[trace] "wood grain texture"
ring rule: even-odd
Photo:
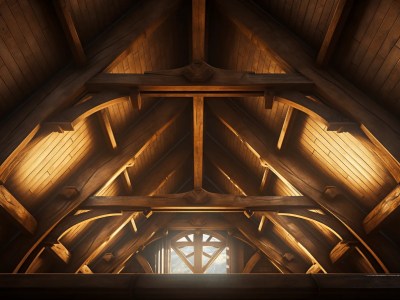
[[[193,165],[194,173],[194,188],[198,189],[202,188],[203,170],[203,143],[204,121],[204,97],[193,97],[193,139],[194,147],[193,145],[194,153],[194,167]]]
[[[26,209],[8,190],[4,185],[0,185],[0,205],[12,218],[15,222],[19,225],[27,232],[31,234],[35,233],[37,226],[37,221]]]
[[[192,60],[205,60],[206,56],[205,42],[206,22],[206,0],[192,0]]]

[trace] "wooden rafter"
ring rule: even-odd
[[[334,9],[334,13],[330,21],[321,46],[317,56],[316,63],[320,66],[324,66],[328,64],[331,57],[334,51],[336,45],[338,41],[342,30],[347,20],[350,10],[352,6],[353,2],[352,0],[339,0],[336,5]]]
[[[36,230],[37,226],[37,221],[25,207],[12,195],[4,185],[0,184],[0,205],[15,222],[25,231],[30,234],[34,234]]]
[[[400,205],[400,185],[397,185],[384,199],[380,201],[378,205],[374,207],[368,215],[364,218],[363,223],[364,228],[367,233],[370,233],[381,225],[383,221],[389,217],[395,210],[397,210]]]
[[[173,102],[163,103],[155,110],[140,122],[133,128],[127,132],[125,140],[121,141],[119,154],[105,153],[101,152],[90,160],[84,169],[77,176],[70,178],[68,185],[77,187],[80,192],[78,196],[71,201],[56,198],[58,201],[53,201],[41,212],[37,218],[41,221],[41,229],[36,232],[32,238],[26,239],[19,238],[14,240],[15,248],[11,244],[7,251],[11,251],[12,255],[3,257],[7,257],[7,261],[1,261],[0,266],[5,269],[18,269],[33,250],[38,243],[43,239],[50,229],[77,207],[88,197],[94,194],[104,186],[108,182],[110,178],[114,178],[117,173],[121,173],[131,161],[140,155],[164,132],[170,127],[185,110],[186,106],[178,100]],[[99,159],[106,162],[100,166],[98,163]]]
[[[192,61],[201,60],[205,61],[205,30],[206,24],[205,26],[206,20],[206,0],[192,0]]]
[[[204,113],[204,97],[193,97],[193,126],[194,160],[194,188],[198,189],[202,188],[203,168],[203,131],[204,123],[203,125]]]
[[[52,0],[59,20],[61,24],[65,34],[68,44],[74,58],[75,63],[80,66],[84,66],[87,62],[87,58],[80,39],[76,29],[74,21],[69,8],[67,6],[67,2],[64,0]]]
[[[132,184],[130,177],[129,172],[127,168],[125,168],[125,170],[123,172],[124,183],[127,191],[128,191],[128,193],[132,192],[133,187]]]
[[[248,39],[252,41],[280,62],[283,61],[314,82],[316,94],[320,95],[325,102],[333,107],[340,107],[344,113],[359,123],[363,131],[377,147],[398,162],[400,161],[400,141],[399,134],[397,129],[400,125],[398,120],[394,118],[390,118],[376,103],[363,94],[355,92],[344,82],[340,82],[327,72],[316,67],[313,59],[300,41],[293,36],[289,31],[278,24],[271,17],[263,16],[254,11],[258,8],[249,6],[242,2],[238,1],[227,1],[217,0],[215,3],[220,12],[228,18]],[[257,28],[256,32],[253,28]]]
[[[342,209],[338,212],[338,208],[325,198],[323,194],[325,187],[329,185],[303,167],[291,157],[278,156],[274,153],[275,145],[270,141],[263,139],[265,132],[261,132],[255,125],[241,115],[239,115],[228,106],[220,101],[208,101],[208,104],[212,111],[228,129],[232,131],[260,160],[260,164],[264,165],[266,163],[277,176],[290,186],[293,186],[304,195],[307,195],[346,226],[347,229],[353,234],[355,238],[361,242],[379,264],[384,271],[389,271],[376,251],[381,249],[376,248],[372,249],[368,242],[370,238],[366,236],[362,227],[363,212],[355,205],[347,200],[342,202]],[[375,235],[374,242],[370,245],[385,244],[385,250],[389,253],[385,255],[385,259],[393,264],[397,263],[390,258],[397,252],[383,236]]]
[[[281,129],[277,144],[277,149],[282,151],[287,143],[288,139],[295,117],[296,111],[292,108],[294,107],[289,106],[286,113],[285,117],[284,122]]]
[[[3,174],[8,174],[13,166],[12,162],[39,131],[40,124],[61,108],[70,106],[83,92],[86,81],[105,69],[111,63],[134,41],[149,35],[161,24],[179,7],[180,0],[175,0],[159,2],[155,0],[150,0],[142,3],[129,12],[111,28],[97,38],[86,50],[88,61],[87,67],[80,69],[69,67],[38,91],[30,100],[28,105],[18,111],[2,129],[4,133],[0,141],[0,145],[5,145],[0,155],[0,176],[4,182]]]

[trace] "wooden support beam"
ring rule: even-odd
[[[329,255],[332,262],[333,263],[335,263],[344,258],[348,254],[350,249],[352,248],[352,244],[355,244],[353,243],[344,241],[340,241],[331,251]]]
[[[35,233],[37,226],[37,222],[35,218],[29,212],[8,190],[4,185],[0,184],[0,205],[6,212],[11,218],[13,220],[26,232],[32,235]]]
[[[60,114],[52,118],[44,123],[43,126],[57,132],[72,131],[75,129],[76,125],[91,115],[113,105],[126,102],[127,98],[120,93],[114,92],[107,92],[103,93],[93,94],[89,95],[90,98],[83,102],[71,107],[72,108],[67,109]]]
[[[154,272],[150,264],[146,258],[143,255],[137,254],[136,253],[135,258],[140,265],[143,269],[144,273],[150,274]]]
[[[347,199],[340,200],[340,210],[338,204],[339,198],[333,203],[326,198],[323,193],[325,187],[331,185],[324,179],[317,176],[307,167],[300,163],[290,156],[276,155],[273,141],[265,139],[265,131],[261,131],[256,125],[246,118],[236,112],[222,101],[213,101],[209,100],[207,103],[213,112],[225,126],[235,134],[245,146],[249,148],[260,160],[260,164],[265,165],[265,162],[275,174],[289,186],[293,186],[304,195],[308,196],[321,206],[325,211],[331,214],[340,221],[371,254],[384,271],[389,272],[381,257],[392,264],[398,264],[391,258],[397,255],[398,251],[382,236],[376,235],[372,238],[366,236],[362,224],[363,217],[364,213],[354,204]],[[381,246],[385,243],[385,247]]]
[[[380,201],[378,205],[374,207],[370,213],[364,218],[363,223],[364,228],[367,233],[371,233],[371,232],[379,227],[385,219],[389,217],[393,212],[397,210],[400,205],[400,186],[399,184],[381,201]]]
[[[289,106],[287,110],[280,134],[278,140],[277,145],[277,149],[279,150],[283,150],[288,141],[288,137],[290,134],[291,129],[293,126],[294,121],[296,113],[296,111],[292,108],[294,107]]]
[[[59,20],[61,24],[63,29],[70,49],[74,58],[75,63],[79,66],[84,66],[87,62],[87,58],[84,51],[83,47],[76,29],[74,21],[71,14],[70,10],[67,6],[67,2],[63,0],[52,0]]]
[[[187,107],[178,100],[161,103],[155,107],[147,117],[143,119],[134,127],[125,133],[125,138],[120,144],[118,154],[100,152],[90,160],[89,160],[84,169],[78,172],[76,176],[70,178],[66,185],[75,186],[80,190],[80,194],[72,201],[54,197],[45,208],[39,214],[38,220],[41,220],[41,227],[30,239],[21,237],[14,239],[5,252],[5,256],[0,257],[0,269],[4,269],[10,272],[15,269],[19,269],[24,262],[35,248],[57,223],[74,210],[91,195],[95,194],[99,190],[106,184],[109,178],[113,178],[117,174],[123,165],[123,171],[127,164],[138,157],[162,134],[180,117]],[[105,162],[100,167],[98,161]],[[9,250],[11,254],[6,255]]]
[[[302,196],[240,196],[236,195],[211,193],[204,190],[193,190],[193,191],[180,194],[159,195],[149,196],[92,196],[80,207],[83,209],[102,209],[131,210],[140,211],[151,210],[155,212],[160,211],[186,212],[223,211],[242,211],[248,209],[255,211],[278,211],[287,208],[308,208],[306,209],[318,208],[313,201],[306,197]]]
[[[306,272],[306,274],[313,274],[320,273],[322,270],[319,264],[317,263],[313,263],[310,267]]]
[[[60,243],[55,243],[51,245],[48,247],[56,256],[58,258],[62,261],[67,264],[70,261],[71,255],[70,251],[61,243],[59,242]]]
[[[79,273],[86,274],[93,274],[93,272],[88,265],[84,265],[79,269]]]
[[[203,122],[204,116],[203,117],[204,111],[204,97],[193,97],[193,137],[194,147],[193,145],[194,151],[194,189],[202,189],[203,167],[203,130],[204,126]],[[199,1],[195,0],[192,3]]]
[[[276,92],[273,90],[265,90],[264,93],[264,108],[267,109],[272,109],[273,103],[275,100],[275,96]]]
[[[192,0],[192,61],[201,60],[206,60],[205,46],[206,16],[206,0]]]
[[[251,273],[251,272],[254,268],[256,264],[260,261],[261,257],[262,257],[260,253],[257,251],[249,258],[244,268],[242,273]]]
[[[104,109],[100,111],[98,115],[100,124],[105,135],[108,146],[112,151],[116,151],[118,148],[118,146],[111,123],[109,111],[106,109]]]
[[[4,174],[8,175],[14,166],[13,162],[39,131],[41,123],[49,118],[56,112],[65,107],[71,106],[74,102],[84,91],[86,81],[102,71],[114,61],[118,61],[117,57],[135,41],[151,35],[180,5],[180,0],[164,1],[160,3],[155,0],[150,0],[139,4],[126,14],[108,30],[99,36],[86,50],[88,61],[87,68],[77,69],[72,66],[64,70],[37,92],[29,99],[29,103],[20,109],[2,127],[3,134],[0,139],[2,150],[0,154],[0,180],[4,181]]]
[[[263,229],[264,225],[266,221],[266,218],[264,214],[261,218],[258,228],[258,230],[260,233]]]
[[[283,277],[282,274],[237,274],[230,276],[223,274],[215,274],[208,276],[193,274],[189,276],[183,276],[179,274],[122,274],[118,276],[110,276],[110,274],[93,274],[89,276],[70,274],[12,274],[0,274],[0,289],[5,299],[59,299],[61,294],[66,299],[86,300],[91,299],[112,299],[116,300],[131,299],[133,293],[136,299],[209,299],[211,294],[213,299],[227,300],[266,299],[291,299],[295,300],[304,299],[397,299],[400,292],[400,278],[398,274],[377,274],[373,276],[369,274],[295,274]],[[84,292],[77,294],[77,287]]]
[[[124,183],[127,191],[128,193],[132,192],[133,188],[131,180],[127,168],[125,168],[125,170],[123,172]]]
[[[260,195],[262,195],[266,189],[273,174],[269,169],[268,167],[265,167],[262,179],[260,184],[259,191]]]
[[[334,13],[330,21],[321,46],[317,56],[316,62],[318,66],[326,66],[329,62],[331,57],[334,52],[335,48],[348,17],[350,10],[352,6],[353,2],[352,0],[339,0],[336,5],[334,9]]]
[[[284,253],[281,253],[281,250],[267,238],[259,233],[251,221],[246,218],[242,215],[234,214],[225,214],[224,217],[230,222],[235,225],[240,232],[253,244],[262,252],[281,273],[286,273],[299,272],[299,270],[293,270],[287,267],[287,263],[283,257]]]
[[[221,215],[217,214],[193,214],[189,213],[187,214],[182,214],[176,215],[172,221],[167,224],[166,229],[169,230],[196,230],[200,229],[205,230],[222,230],[226,231],[231,230],[235,227],[231,223],[227,222]]]
[[[134,111],[140,111],[142,107],[142,98],[140,92],[136,89],[134,89],[129,92],[129,97],[132,104],[132,107]]]
[[[398,162],[400,161],[400,124],[398,119],[384,111],[378,104],[367,97],[344,80],[337,81],[331,74],[315,66],[314,59],[301,42],[290,32],[269,16],[264,14],[253,2],[251,4],[238,1],[228,1],[216,0],[215,4],[218,10],[225,16],[250,40],[284,65],[289,65],[315,83],[315,93],[320,96],[324,101],[332,107],[340,107],[344,114],[361,124],[361,129],[377,147]]]
[[[337,111],[327,106],[320,102],[318,102],[307,97],[303,94],[298,92],[280,92],[276,97],[276,101],[286,104],[293,108],[301,111],[308,115],[313,119],[325,125],[327,131],[335,131],[340,132],[353,131],[359,128],[359,125],[345,117]]]
[[[204,63],[197,67],[192,67],[193,64],[180,69],[161,71],[152,73],[138,74],[123,74],[101,73],[95,76],[85,84],[90,91],[108,91],[112,90],[117,91],[124,92],[131,89],[137,89],[144,97],[148,92],[153,97],[152,93],[168,94],[172,92],[176,94],[181,93],[197,93],[198,96],[202,96],[202,93],[215,94],[222,92],[227,92],[232,93],[237,92],[241,93],[246,92],[261,92],[264,96],[264,90],[271,88],[279,90],[287,90],[310,91],[313,86],[312,82],[300,75],[296,74],[256,74],[225,70],[212,67]],[[200,68],[206,68],[212,72],[211,78],[207,79],[187,78],[185,71],[194,69],[196,70]]]

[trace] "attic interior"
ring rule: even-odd
[[[346,298],[390,297],[400,292],[400,181],[400,2],[393,0],[285,0],[184,0],[56,0],[52,1],[0,0],[0,217],[0,294],[10,297],[40,295],[42,299],[82,295],[87,299],[113,295],[113,299],[143,298],[202,299],[211,295],[227,299],[318,299],[328,295]]]

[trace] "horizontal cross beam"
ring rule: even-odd
[[[211,193],[204,190],[196,190],[186,193],[155,196],[92,196],[83,204],[83,209],[104,208],[112,208],[124,210],[133,210],[144,211],[149,209],[160,212],[202,212],[241,211],[249,209],[255,211],[278,211],[287,208],[316,208],[317,206],[313,201],[304,196],[241,196],[226,194]]]

